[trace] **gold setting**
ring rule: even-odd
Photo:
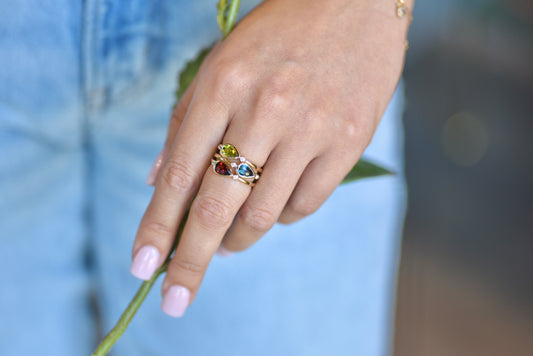
[[[405,0],[395,0],[396,11],[395,12],[397,17],[401,19],[405,18],[403,17],[408,17],[410,24],[412,21],[412,15],[410,10],[407,5],[406,6]]]
[[[218,152],[214,154],[211,162],[213,170],[216,174],[226,176],[252,187],[254,186],[259,179],[262,172],[262,168],[257,166],[243,157],[239,156],[238,150],[231,144],[221,144],[217,146]]]
[[[405,2],[405,0],[395,0],[395,4],[396,8],[395,10],[396,16],[397,18],[402,19],[407,16],[409,21],[409,25],[410,25],[413,19],[412,14]],[[409,42],[407,39],[405,45],[406,52],[409,48]]]

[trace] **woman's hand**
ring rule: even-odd
[[[141,222],[133,248],[132,274],[147,280],[164,261],[170,250],[181,220],[192,201],[187,223],[163,284],[162,308],[168,315],[181,316],[196,294],[209,262],[221,244],[229,251],[243,251],[259,239],[277,222],[292,223],[312,213],[320,207],[358,160],[371,139],[394,91],[402,71],[408,20],[396,18],[393,0],[360,1],[348,0],[309,1],[305,0],[268,0],[261,4],[242,21],[225,41],[216,46],[205,61],[197,77],[176,108],[172,116],[165,148],[151,175],[156,184],[154,194]],[[215,174],[210,165],[211,159],[220,143],[232,143],[245,158],[264,169],[254,189],[238,181]]]

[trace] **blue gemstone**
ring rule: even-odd
[[[250,178],[248,177],[253,177],[255,174],[253,170],[246,164],[240,164],[237,171],[240,176],[243,177]]]

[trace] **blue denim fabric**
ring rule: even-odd
[[[0,355],[89,355],[97,342],[97,324],[90,301],[91,292],[96,296],[105,332],[111,328],[141,283],[129,274],[131,247],[137,226],[153,189],[144,185],[145,177],[164,140],[178,69],[202,47],[219,38],[215,20],[215,0],[187,1],[164,1],[58,0],[54,1],[20,0],[0,3],[0,241]],[[160,312],[160,280],[113,351],[113,356],[162,355],[386,355],[390,353],[395,284],[401,228],[405,206],[402,154],[401,110],[403,105],[401,90],[395,95],[366,155],[398,172],[395,177],[380,178],[340,187],[316,214],[292,226],[277,226],[248,251],[229,258],[215,257],[208,271],[198,297],[182,319],[173,319]],[[243,1],[245,8],[250,8],[254,2]]]

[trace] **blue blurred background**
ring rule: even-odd
[[[424,0],[416,3],[405,72],[407,108],[404,120],[406,128],[406,161],[409,191],[409,210],[405,227],[397,306],[395,356],[508,356],[532,356],[533,352],[533,147],[530,140],[533,129],[533,0],[478,0],[474,1]]]

